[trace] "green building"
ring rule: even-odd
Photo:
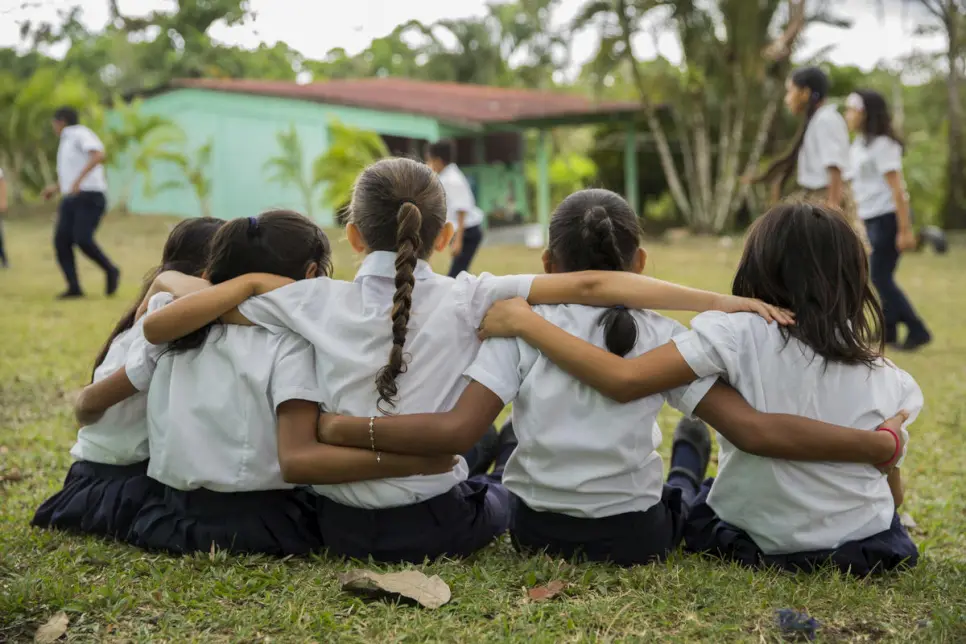
[[[143,97],[143,111],[171,118],[186,134],[190,151],[211,142],[211,212],[216,216],[231,218],[274,207],[304,210],[303,200],[294,186],[285,186],[266,180],[265,161],[278,153],[277,133],[296,128],[307,166],[328,147],[328,125],[333,121],[380,134],[394,154],[419,158],[425,143],[452,138],[456,147],[456,160],[474,185],[479,204],[488,213],[509,208],[527,216],[530,209],[523,169],[525,130],[538,129],[538,183],[534,200],[539,221],[545,223],[551,209],[548,177],[550,128],[619,120],[628,122],[627,151],[634,151],[636,143],[631,124],[639,106],[634,103],[596,103],[586,97],[554,92],[417,81],[400,78],[368,78],[306,84],[272,81],[225,79],[181,79]],[[132,212],[198,216],[200,207],[192,190],[186,186],[145,195],[143,178],[136,178],[130,192],[129,207]],[[176,167],[158,161],[150,170],[154,186],[182,179]],[[636,177],[636,154],[624,154],[627,177]],[[334,213],[315,209],[320,224],[333,225]],[[631,193],[636,192],[637,181],[627,181]],[[625,196],[637,208],[637,194]],[[130,168],[121,168],[115,172],[132,176]]]

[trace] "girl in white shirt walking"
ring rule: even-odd
[[[243,323],[252,322],[278,332],[292,329],[314,345],[319,387],[328,410],[368,418],[373,427],[370,458],[376,467],[386,460],[376,439],[383,414],[446,411],[454,405],[467,384],[461,376],[478,352],[477,329],[485,311],[497,300],[526,295],[536,302],[582,301],[589,304],[625,303],[633,306],[706,309],[716,307],[757,311],[787,320],[783,313],[751,300],[729,299],[636,276],[631,285],[613,283],[608,272],[588,275],[477,277],[463,273],[455,279],[434,274],[425,259],[447,247],[454,230],[447,222],[444,192],[437,176],[426,165],[405,159],[387,159],[372,165],[359,176],[352,198],[347,236],[352,247],[367,255],[352,284],[323,278],[299,282],[245,302],[258,291],[258,277],[239,278],[176,301],[173,313],[147,319],[148,339],[167,342],[221,316]],[[313,484],[322,497],[320,523],[326,547],[335,554],[386,561],[415,561],[442,556],[466,556],[485,546],[508,527],[509,495],[492,477],[468,478],[463,458],[444,474],[401,478],[388,470],[383,480],[332,485],[325,458],[290,460],[281,448],[282,474],[288,482]]]
[[[498,303],[487,315],[482,327],[485,335],[521,337],[571,374],[616,400],[630,401],[713,375],[724,379],[760,411],[800,415],[856,429],[870,428],[906,409],[912,421],[924,405],[920,389],[908,374],[882,359],[882,315],[868,282],[866,254],[857,236],[840,214],[814,204],[802,203],[776,206],[752,227],[733,285],[734,294],[761,298],[794,311],[796,324],[782,328],[750,315],[709,312],[693,319],[691,332],[674,337],[672,342],[634,359],[622,359],[565,332],[533,312],[520,300]],[[903,496],[898,468],[886,477],[869,465],[776,460],[746,453],[721,436],[718,477],[706,482],[689,515],[685,544],[693,550],[721,555],[750,565],[761,564],[807,570],[826,562],[860,575],[917,563],[918,551],[899,521],[895,511]],[[904,449],[898,433],[880,426],[894,441],[896,456]]]
[[[917,242],[913,232],[909,205],[902,178],[902,142],[894,132],[885,98],[876,92],[861,89],[846,98],[846,117],[850,130],[857,134],[850,151],[850,178],[859,217],[863,220],[871,243],[870,276],[882,302],[885,321],[885,342],[905,350],[915,350],[930,342],[931,335],[903,292],[896,283],[894,275],[902,252],[915,249]],[[900,345],[898,338],[898,325],[904,325],[909,333]]]
[[[145,394],[132,397],[101,416],[91,412],[92,402],[83,394],[78,401],[79,419],[83,423],[71,452],[75,460],[65,479],[63,488],[42,504],[33,517],[32,524],[36,527],[61,529],[122,539],[126,539],[134,515],[157,489],[146,475],[149,454]],[[146,280],[142,293],[116,325],[95,361],[92,383],[101,382],[123,367],[132,347],[145,344],[142,331],[143,318],[138,321],[138,312],[146,308],[149,289],[155,275],[170,270],[198,276],[203,272],[211,239],[224,222],[218,219],[200,218],[181,222],[172,230],[164,246],[161,265],[151,279]]]
[[[502,480],[512,495],[514,509],[511,530],[514,544],[525,551],[543,550],[566,559],[576,555],[630,566],[662,559],[680,542],[688,510],[705,475],[711,450],[709,433],[700,421],[683,419],[675,433],[670,475],[664,484],[657,415],[666,401],[688,415],[696,410],[742,447],[771,457],[884,461],[895,452],[889,435],[829,426],[803,418],[757,413],[734,391],[708,377],[698,384],[620,404],[576,380],[522,340],[496,338],[486,341],[465,376],[472,380],[451,412],[380,418],[373,439],[384,448],[426,455],[459,452],[478,437],[509,403],[513,402],[513,426],[520,442],[507,461]],[[594,270],[640,273],[645,262],[638,219],[624,199],[607,190],[583,190],[568,197],[557,207],[550,221],[549,246],[543,258],[546,273]],[[635,357],[664,344],[687,330],[682,324],[649,311],[567,305],[535,307],[534,311],[555,325],[619,356]],[[367,419],[323,415],[320,438],[326,442],[364,448],[370,442]]]

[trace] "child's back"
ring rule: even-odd
[[[753,315],[707,313],[693,319],[692,332],[675,340],[679,350],[698,375],[726,374],[726,379],[756,409],[773,413],[789,413],[858,429],[874,428],[903,408],[911,413],[910,423],[923,405],[922,392],[909,374],[881,359],[875,367],[826,361],[796,338],[786,340],[779,328]],[[889,529],[894,513],[894,501],[886,478],[872,466],[858,464],[793,462],[759,457],[737,450],[721,436],[718,474],[707,501],[723,520],[746,530],[765,554],[832,549],[846,542],[862,539]]]

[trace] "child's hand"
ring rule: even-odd
[[[478,336],[482,340],[492,337],[516,337],[520,335],[522,326],[528,318],[534,314],[527,301],[521,297],[508,300],[501,300],[492,305],[484,317],[478,332]]]
[[[899,448],[895,453],[892,459],[876,466],[879,471],[885,474],[890,474],[895,468],[904,453],[906,445],[909,440],[909,436],[908,431],[902,427],[909,415],[905,410],[900,410],[896,415],[888,419],[878,427],[891,430],[899,437],[900,443]]]
[[[711,309],[727,313],[750,312],[757,314],[769,322],[777,322],[783,326],[793,325],[795,322],[793,313],[785,309],[768,304],[760,300],[729,295],[718,295],[713,301]]]
[[[288,285],[294,283],[292,279],[272,274],[262,273],[254,273],[249,275],[250,282],[252,286],[253,296],[263,295],[270,292]]]

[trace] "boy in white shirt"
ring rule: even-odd
[[[426,163],[437,173],[445,191],[447,212],[447,222],[453,225],[455,232],[451,246],[453,259],[449,273],[449,277],[456,277],[461,272],[469,270],[473,259],[483,239],[483,225],[484,214],[478,206],[469,181],[452,159],[453,155],[453,147],[450,141],[442,141],[429,146],[426,156]]]

